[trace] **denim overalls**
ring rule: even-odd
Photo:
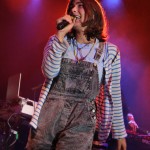
[[[61,67],[59,74],[54,80],[46,100],[42,108],[39,118],[38,127],[36,131],[35,136],[30,145],[31,149],[38,150],[91,150],[92,148],[93,136],[95,131],[96,121],[96,113],[95,98],[99,92],[99,88],[98,73],[97,66],[90,62],[82,61],[78,63],[71,59],[66,58],[62,58]]]

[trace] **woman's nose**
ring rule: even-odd
[[[72,12],[77,12],[77,7],[75,5],[72,9]]]

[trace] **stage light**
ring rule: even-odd
[[[122,4],[122,0],[104,0],[102,1],[103,5],[105,5],[107,8],[114,9],[118,7]]]

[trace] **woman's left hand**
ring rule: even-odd
[[[126,139],[124,138],[122,139],[118,139],[117,142],[117,150],[126,150],[127,148]]]

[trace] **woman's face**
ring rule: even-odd
[[[86,21],[85,12],[85,10],[83,4],[80,0],[74,0],[73,3],[74,4],[70,7],[73,8],[71,10],[71,14],[76,17],[74,28],[75,29],[83,28],[82,25],[82,23]]]

